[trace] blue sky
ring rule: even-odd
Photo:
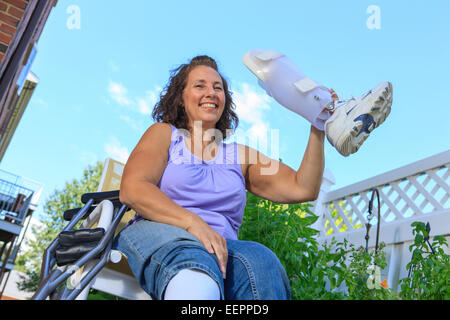
[[[242,132],[263,135],[271,130],[279,130],[279,157],[294,169],[298,170],[307,142],[310,125],[306,120],[280,106],[259,88],[255,78],[243,64],[241,58],[244,53],[255,48],[276,50],[286,54],[312,79],[334,89],[343,98],[360,95],[381,81],[390,80],[394,87],[394,100],[391,114],[384,124],[373,133],[357,153],[345,158],[338,154],[330,144],[326,143],[326,168],[332,172],[336,181],[333,190],[450,149],[450,106],[448,93],[450,86],[450,2],[445,0],[427,1],[335,1],[331,0],[313,1],[191,1],[132,0],[128,1],[87,0],[75,1],[60,0],[51,13],[38,44],[38,52],[31,69],[40,80],[33,96],[0,165],[1,169],[42,182],[45,186],[41,199],[41,205],[55,189],[61,189],[66,181],[81,177],[83,169],[97,161],[103,161],[108,157],[125,160],[145,130],[153,123],[150,114],[160,90],[167,82],[170,70],[199,54],[207,54],[216,59],[223,74],[229,80],[236,102]],[[365,12],[370,5],[379,7],[380,29],[369,29],[366,22],[373,14]],[[71,5],[79,9],[79,28],[68,28],[74,17]]]

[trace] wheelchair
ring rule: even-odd
[[[120,180],[124,164],[111,159],[106,159],[98,192],[82,194],[81,201],[84,205],[80,208],[70,209],[64,212],[63,217],[68,223],[45,251],[42,260],[41,273],[38,288],[31,300],[86,300],[91,288],[130,300],[151,300],[150,296],[144,291],[140,287],[129,267],[126,258],[120,251],[112,250],[112,244],[115,236],[126,224],[135,213],[119,201],[119,190],[103,191],[113,186],[117,187]]]

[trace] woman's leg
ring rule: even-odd
[[[270,50],[253,50],[243,55],[243,63],[258,77],[260,86],[281,105],[303,117],[320,130],[324,130],[329,141],[341,155],[347,156],[358,151],[361,146],[375,128],[382,124],[390,113],[393,95],[392,83],[388,82],[382,82],[364,94],[356,98],[347,99],[340,101],[334,101],[337,97],[332,95],[328,89],[309,78],[289,59],[284,55],[278,52]]]
[[[182,269],[170,280],[166,288],[164,296],[164,300],[220,300],[221,296],[220,288],[215,280],[211,278],[208,274],[200,270],[194,269]]]
[[[116,237],[113,244],[113,248],[118,250],[125,254],[129,265],[140,285],[153,299],[163,299],[168,285],[173,278],[177,285],[177,274],[182,279],[186,272],[182,270],[196,269],[208,275],[219,289],[220,296],[224,297],[223,281],[216,257],[208,252],[200,242],[192,235],[183,229],[173,226],[144,220],[140,220],[122,230]],[[193,297],[198,296],[198,292],[192,290]],[[208,284],[207,290],[215,287]],[[205,280],[204,275],[195,274]]]
[[[243,55],[243,62],[259,79],[258,84],[272,97],[283,106],[303,117],[320,130],[324,130],[325,121],[329,118],[329,114],[323,111],[333,100],[332,95],[329,89],[317,83],[308,77],[285,55],[275,51],[267,50],[253,50]]]
[[[229,254],[227,268],[227,277],[224,281],[225,285],[225,299],[236,300],[286,300],[290,299],[290,285],[285,271],[279,260],[273,252],[263,245],[256,242],[236,240],[227,240],[227,245]]]

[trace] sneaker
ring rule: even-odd
[[[329,109],[334,110],[333,115],[325,122],[325,132],[328,140],[337,150],[342,156],[347,156],[358,151],[358,150],[373,130],[383,123],[389,114],[391,109],[393,91],[391,82],[382,82],[374,88],[361,96],[357,98],[353,98],[342,101],[332,102]]]

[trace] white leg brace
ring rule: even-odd
[[[243,56],[244,63],[259,79],[258,83],[263,89],[279,103],[288,109],[298,114],[306,119],[313,125],[320,130],[324,130],[324,126],[325,122],[330,116],[329,112],[322,112],[327,106],[333,100],[331,94],[327,88],[318,84],[306,76],[302,72],[294,63],[281,53],[274,51],[253,50],[247,53]]]
[[[220,290],[218,284],[205,272],[195,269],[183,269],[175,275],[169,282],[166,288],[164,296],[164,300],[220,300],[221,296]]]

